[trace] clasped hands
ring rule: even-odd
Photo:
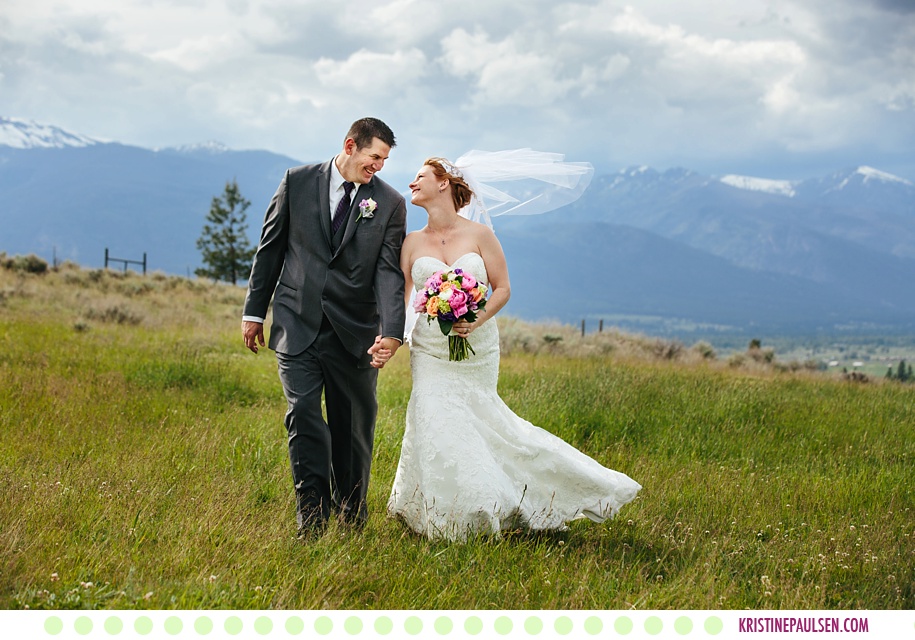
[[[372,357],[371,366],[377,369],[381,369],[394,354],[401,345],[401,342],[393,338],[379,336],[376,337],[374,344],[367,351]]]

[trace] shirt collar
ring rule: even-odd
[[[337,167],[336,162],[336,156],[331,163],[332,167],[330,179],[330,186],[331,194],[341,189],[344,182],[346,181]],[[355,187],[360,186],[354,184]]]

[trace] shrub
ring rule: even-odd
[[[144,320],[142,316],[130,308],[122,304],[115,303],[99,308],[91,307],[86,312],[86,316],[91,319],[118,324],[138,325]]]
[[[856,371],[848,372],[847,371],[843,373],[843,379],[850,382],[863,383],[869,382],[869,377],[865,374],[861,372]]]
[[[712,345],[705,341],[701,341],[693,344],[692,350],[699,354],[703,359],[714,360],[717,356],[716,352]]]
[[[41,258],[33,254],[22,256],[18,255],[11,258],[7,257],[5,253],[0,254],[0,264],[7,269],[22,272],[38,274],[45,274],[48,270],[48,263]]]
[[[758,346],[751,346],[747,351],[747,355],[755,361],[758,362],[770,364],[774,362],[775,358],[775,352],[773,348],[762,348]]]
[[[653,347],[653,352],[657,358],[669,360],[675,360],[681,353],[683,349],[683,344],[677,341],[657,339]]]

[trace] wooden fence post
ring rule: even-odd
[[[106,246],[104,256],[104,265],[106,270],[111,262],[119,262],[123,264],[124,273],[126,273],[129,265],[130,264],[142,265],[142,274],[145,276],[147,272],[147,255],[144,251],[142,261],[121,258],[111,257],[109,253],[109,250]]]

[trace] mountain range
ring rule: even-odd
[[[909,332],[915,329],[915,184],[863,165],[798,182],[732,175],[706,176],[680,167],[660,172],[649,167],[631,167],[595,177],[585,194],[574,204],[541,216],[494,218],[496,231],[509,260],[513,295],[506,312],[528,320],[554,320],[596,328],[598,322],[649,333],[678,335],[871,332]],[[106,247],[116,257],[139,260],[146,252],[150,269],[187,276],[201,263],[196,244],[212,199],[234,178],[252,205],[248,211],[249,235],[256,244],[262,215],[285,169],[303,161],[265,151],[235,151],[214,142],[159,150],[97,140],[34,122],[0,117],[0,251],[73,260],[85,266],[101,266]],[[424,211],[409,206],[410,229],[424,225]]]

